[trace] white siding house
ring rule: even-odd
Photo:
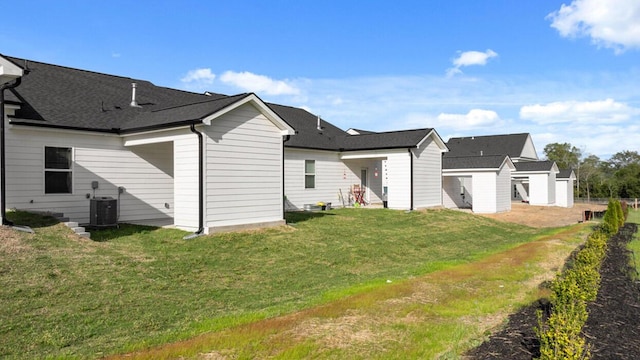
[[[406,210],[426,207],[441,206],[441,163],[442,153],[447,150],[442,140],[433,129],[423,129],[388,132],[354,131],[346,132],[336,128],[301,109],[275,107],[274,110],[279,113],[296,128],[298,134],[285,143],[285,190],[288,209],[303,209],[305,205],[320,202],[331,202],[333,206],[347,206],[355,203],[354,188],[360,188],[363,193],[362,201],[365,205],[386,203],[389,208]],[[313,172],[309,174],[306,163],[313,167]],[[313,187],[307,183],[312,178]]]
[[[510,180],[511,173],[516,168],[507,155],[491,155],[487,156],[444,157],[443,180],[445,184],[443,188],[443,203],[446,208],[468,208],[477,213],[497,213],[511,210],[511,202],[509,198]]]
[[[117,198],[119,222],[168,224],[200,234],[239,228],[284,224],[283,142],[295,131],[254,93],[231,96],[192,93],[156,87],[151,83],[30,61],[31,73],[22,76],[21,82],[3,102],[6,141],[2,143],[6,154],[5,171],[6,207],[62,213],[72,221],[88,224],[90,201],[97,196]],[[0,65],[16,62],[0,56]]]
[[[560,170],[556,178],[556,206],[572,208],[574,204],[574,182],[576,179],[574,172],[569,169],[567,170]]]

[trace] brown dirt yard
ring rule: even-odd
[[[511,211],[495,214],[477,214],[502,221],[515,223],[539,228],[546,227],[560,227],[575,224],[583,220],[584,210],[598,211],[602,211],[606,209],[606,205],[577,203],[571,208],[565,208],[553,206],[537,206],[524,203],[513,202]]]

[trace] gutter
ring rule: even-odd
[[[283,140],[282,157],[282,183],[283,205],[283,220],[285,219],[286,215],[286,204],[285,183],[285,143],[290,140],[291,135],[286,135]]]
[[[0,88],[0,119],[1,123],[0,128],[0,139],[1,143],[0,150],[0,216],[2,219],[2,225],[6,225],[13,226],[12,222],[6,219],[6,167],[5,154],[6,150],[5,141],[5,113],[4,109],[5,103],[4,90],[11,89],[21,85],[22,78],[18,77],[12,84],[5,83]]]
[[[410,147],[409,147],[408,151],[410,156],[410,211],[414,211],[414,165],[413,154]]]
[[[198,155],[199,162],[198,166],[199,188],[199,227],[197,231],[190,235],[185,236],[183,239],[186,240],[190,240],[200,236],[204,235],[204,175],[203,162],[204,158],[203,147],[203,134],[195,129],[195,124],[191,123],[190,128],[191,132],[197,135],[198,139],[199,157]]]

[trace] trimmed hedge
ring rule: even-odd
[[[626,217],[619,201],[611,199],[600,227],[589,235],[585,244],[576,255],[570,267],[551,282],[551,313],[548,319],[544,322],[541,310],[538,314],[538,326],[535,330],[540,342],[541,359],[545,360],[568,359],[586,359],[590,358],[589,350],[586,345],[586,341],[581,333],[588,316],[587,309],[587,303],[595,300],[600,286],[600,267],[606,253],[606,248],[609,237],[618,232],[619,228],[624,224]]]

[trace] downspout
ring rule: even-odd
[[[199,185],[199,226],[198,230],[194,233],[186,236],[182,239],[187,240],[193,239],[204,234],[204,178],[203,180],[204,174],[203,163],[204,159],[203,148],[203,136],[200,132],[195,129],[195,124],[191,124],[190,127],[191,132],[197,135],[198,139],[199,157],[198,155],[199,163],[198,169]]]
[[[5,83],[0,88],[0,119],[1,123],[0,128],[0,140],[1,142],[0,151],[0,216],[2,219],[2,225],[6,225],[13,226],[12,222],[6,219],[6,180],[5,153],[6,149],[5,142],[5,110],[4,112],[5,103],[4,90],[14,88],[21,84],[22,78],[20,77],[15,80],[13,84]]]
[[[284,153],[285,147],[285,143],[290,140],[290,135],[286,135],[283,140],[282,157],[282,183],[283,205],[283,219],[285,219],[286,215],[286,203],[285,184],[285,151]]]
[[[413,154],[410,147],[409,147],[408,151],[410,156],[410,211],[414,211],[414,167]]]

